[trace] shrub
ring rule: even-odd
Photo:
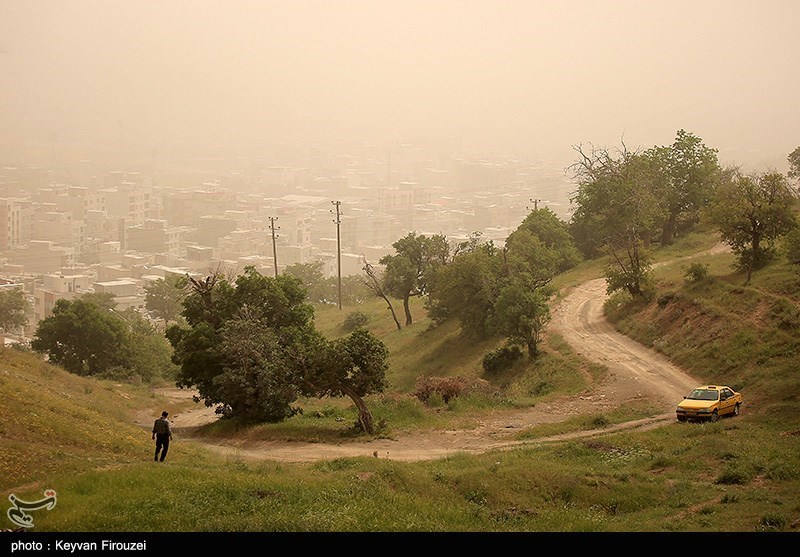
[[[761,530],[768,531],[774,531],[783,530],[786,526],[788,521],[784,516],[777,514],[770,514],[762,516],[759,525]]]
[[[660,308],[664,308],[668,304],[675,298],[675,292],[666,292],[658,297],[657,303]]]
[[[745,485],[752,479],[754,475],[753,471],[746,466],[736,465],[728,465],[716,480],[715,483],[729,485]]]
[[[492,390],[491,386],[486,381],[478,379],[473,380],[460,376],[454,377],[420,377],[417,381],[416,389],[412,394],[421,401],[429,406],[445,404],[449,403],[451,400],[467,394],[478,392],[487,392]]]
[[[791,330],[800,328],[800,309],[790,302],[785,298],[778,298],[773,304],[770,309],[770,316],[776,323],[779,328],[785,330]]]
[[[358,328],[366,325],[369,321],[369,317],[365,314],[361,312],[352,312],[347,315],[341,327],[346,331],[351,332]]]
[[[684,280],[686,284],[691,284],[699,282],[706,278],[708,275],[708,265],[697,262],[690,264],[684,274]]]
[[[504,347],[488,352],[484,357],[482,363],[482,367],[487,374],[493,374],[503,370],[507,369],[523,357],[523,353],[519,346],[513,345]]]

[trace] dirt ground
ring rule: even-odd
[[[403,461],[417,461],[434,459],[457,453],[475,453],[574,438],[596,436],[623,429],[656,427],[674,423],[674,406],[687,393],[699,383],[658,353],[616,332],[603,316],[602,307],[606,298],[604,278],[585,283],[569,292],[554,309],[549,329],[558,332],[581,356],[608,367],[609,373],[604,382],[575,397],[539,404],[529,409],[497,412],[483,419],[475,429],[414,432],[397,434],[390,439],[344,441],[336,444],[280,441],[239,443],[233,440],[207,440],[189,435],[192,429],[216,419],[213,409],[203,407],[176,414],[173,421],[178,443],[181,437],[199,443],[222,454],[248,460],[270,460],[292,462],[306,462],[343,457],[368,456]],[[605,412],[641,397],[647,397],[663,406],[663,414],[646,419],[628,422],[597,430],[577,432],[523,441],[512,439],[520,430],[542,424],[560,422],[577,415]],[[170,388],[163,393],[177,400],[191,398],[193,392]],[[146,427],[152,418],[149,414],[138,418],[137,422]]]

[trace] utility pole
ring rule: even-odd
[[[275,226],[275,221],[279,218],[275,217],[268,217],[270,221],[270,226],[272,239],[273,255],[274,274],[276,279],[278,276],[278,264],[277,260],[276,239],[276,229],[281,229]]]
[[[340,311],[342,308],[342,293],[341,270],[341,250],[340,229],[341,217],[340,208],[341,203],[339,200],[330,202],[335,206],[335,211],[336,218],[332,221],[336,223],[337,235],[337,256],[338,278],[338,307]],[[333,213],[332,209],[331,213]]]
[[[542,200],[538,199],[530,199],[530,200],[534,205],[534,211],[538,210],[538,203]],[[527,208],[530,209],[530,207]]]

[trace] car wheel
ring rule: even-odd
[[[712,414],[710,420],[712,422],[717,422],[719,418],[719,416],[718,411],[715,410]]]
[[[680,422],[686,422],[687,420],[687,418],[685,417],[677,417],[677,420]]]
[[[733,415],[736,416],[740,415],[740,404],[738,403],[734,406]]]

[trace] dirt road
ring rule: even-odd
[[[576,397],[541,404],[526,410],[497,412],[482,421],[476,429],[405,433],[398,434],[392,438],[366,441],[349,441],[338,444],[276,441],[241,444],[232,441],[191,438],[220,453],[244,459],[304,462],[343,457],[372,456],[402,461],[415,461],[435,459],[456,453],[480,453],[492,450],[576,438],[595,436],[622,429],[656,427],[674,422],[674,405],[688,392],[699,383],[656,352],[616,332],[603,316],[602,305],[606,297],[604,279],[596,279],[575,288],[554,308],[550,329],[561,334],[574,349],[586,358],[607,366],[610,375],[603,383]],[[520,441],[512,437],[522,429],[546,423],[560,422],[576,415],[604,412],[641,397],[650,397],[663,407],[664,413],[651,418],[624,423],[598,430],[577,432],[532,440]],[[204,408],[175,415],[174,422],[176,430],[188,433],[192,428],[214,420],[215,416],[211,409]],[[186,397],[192,394],[175,389],[172,395]]]

